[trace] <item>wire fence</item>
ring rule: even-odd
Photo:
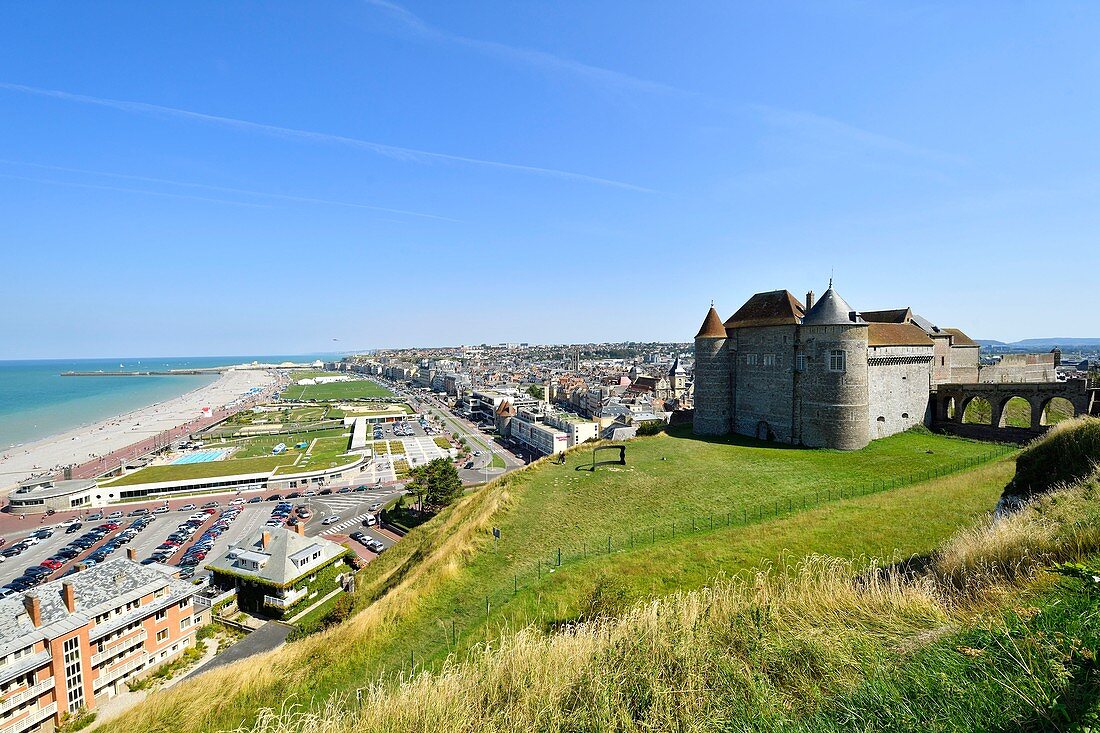
[[[994,449],[979,455],[889,479],[875,479],[859,485],[820,488],[796,497],[769,500],[754,505],[696,515],[679,515],[675,519],[645,527],[637,527],[610,534],[592,535],[554,549],[514,575],[511,583],[471,596],[468,601],[454,606],[450,618],[439,618],[439,631],[448,648],[456,648],[466,635],[489,619],[494,611],[506,605],[522,591],[533,588],[561,568],[593,558],[660,544],[690,535],[737,527],[745,527],[820,507],[835,501],[858,498],[916,484],[969,470],[1017,451],[1017,446],[999,445]],[[423,668],[411,653],[407,665],[400,670],[402,674]]]

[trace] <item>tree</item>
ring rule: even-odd
[[[541,385],[533,384],[527,388],[526,392],[533,398],[537,400],[543,400],[545,391]]]
[[[436,512],[452,503],[462,494],[462,484],[456,468],[452,462],[445,458],[437,458],[411,471],[412,479],[407,488],[419,496],[423,505]]]

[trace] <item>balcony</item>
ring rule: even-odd
[[[296,591],[291,591],[284,597],[264,595],[264,605],[282,609],[288,608],[305,596],[307,592],[307,588],[303,588]]]
[[[0,733],[22,733],[35,728],[42,722],[57,714],[57,705],[55,701],[48,705],[29,712],[27,716],[18,719],[0,728]]]
[[[94,688],[98,690],[150,661],[149,655],[143,653],[139,656],[120,666],[109,670],[100,670],[100,675],[94,679]]]
[[[137,632],[130,635],[125,636],[116,641],[102,651],[92,655],[91,659],[91,663],[93,667],[98,665],[116,654],[123,649],[131,646],[137,642],[144,642],[148,637],[148,633],[143,627],[135,630]]]
[[[51,676],[22,691],[11,695],[5,698],[0,704],[0,716],[13,708],[18,706],[30,699],[37,697],[43,693],[54,687],[54,680]]]

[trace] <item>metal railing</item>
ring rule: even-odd
[[[131,645],[138,641],[143,642],[148,639],[148,632],[143,628],[139,628],[136,634],[124,636],[106,648],[102,651],[92,655],[91,660],[91,664],[95,666],[117,654],[123,648]]]

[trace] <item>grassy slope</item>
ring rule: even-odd
[[[335,699],[260,721],[256,733],[381,731],[534,733],[544,731],[953,731],[1094,730],[1100,719],[1100,673],[1095,662],[1100,636],[1095,559],[1088,558],[1100,549],[1100,512],[1096,477],[1072,489],[1061,491],[996,524],[981,523],[958,533],[909,578],[895,572],[864,573],[853,583],[860,567],[841,561],[814,557],[789,574],[771,572],[676,595],[549,636],[529,629],[437,672],[407,677],[400,685],[366,682],[361,706]],[[1046,570],[1065,560],[1088,562],[1088,570],[1073,577],[1052,576]]]
[[[575,453],[566,466],[541,465],[481,490],[401,542],[361,574],[359,599],[382,598],[346,625],[249,663],[246,683],[235,673],[210,673],[194,685],[185,684],[134,711],[126,718],[140,730],[184,732],[234,726],[254,716],[258,707],[279,705],[284,699],[354,689],[385,668],[399,667],[411,654],[417,662],[437,660],[448,653],[449,620],[454,618],[464,643],[486,633],[479,615],[485,590],[511,584],[513,576],[560,545],[568,547],[584,535],[620,534],[623,527],[706,513],[700,509],[770,506],[773,497],[824,502],[821,513],[768,520],[751,527],[669,538],[659,547],[672,563],[646,550],[613,556],[635,595],[650,595],[676,587],[695,588],[722,573],[730,573],[780,556],[791,544],[798,552],[820,549],[844,555],[923,552],[965,520],[991,507],[1011,471],[1004,464],[981,467],[966,480],[946,478],[876,496],[830,502],[822,491],[850,491],[867,486],[867,477],[907,479],[910,473],[987,453],[989,445],[913,432],[877,442],[864,451],[848,453],[786,449],[744,441],[712,442],[665,436],[631,442],[627,470],[587,473],[573,470],[588,457]],[[540,611],[533,599],[544,593],[553,601],[543,621],[569,616],[590,588],[595,561],[589,558],[561,570],[562,583],[541,589],[533,578],[516,604],[497,609],[491,624]],[[702,557],[708,561],[690,573],[681,573],[673,566]],[[503,529],[503,539],[495,551],[486,532],[494,523]],[[219,690],[219,703],[209,707],[205,700],[212,686]],[[816,527],[817,537],[795,541],[808,526]],[[852,530],[861,524],[876,528],[874,535]]]

